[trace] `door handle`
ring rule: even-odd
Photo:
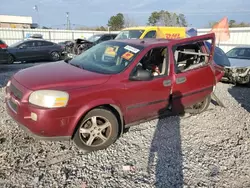
[[[171,86],[171,80],[165,80],[164,79],[163,84],[164,87]]]
[[[185,83],[187,79],[185,78],[187,77],[180,77],[176,79],[176,83],[178,84]]]

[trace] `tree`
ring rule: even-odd
[[[185,17],[184,14],[178,14],[162,10],[158,12],[156,11],[152,12],[149,18],[148,19],[148,25],[152,25],[153,26],[157,25],[170,26],[174,26],[187,27],[188,25]]]
[[[124,15],[124,27],[133,27],[138,26],[138,25],[134,19],[133,18],[128,16],[129,15]]]
[[[236,20],[229,20],[229,28],[238,27],[250,27],[250,23],[247,23],[243,22],[237,23]],[[210,28],[214,26],[214,25],[218,23],[219,22],[210,22],[209,25]]]
[[[124,24],[125,22],[124,17],[122,13],[118,13],[117,15],[113,16],[111,16],[108,22],[108,26],[110,27],[110,30],[122,30],[120,29],[124,28]]]
[[[99,27],[98,28],[97,26],[96,31],[106,31],[106,28],[103,26]]]

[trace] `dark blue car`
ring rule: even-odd
[[[33,61],[46,60],[57,61],[61,59],[61,57],[63,49],[61,45],[52,42],[41,39],[25,39],[9,46],[7,50],[10,55],[7,62],[8,64],[12,64],[15,61],[22,61],[20,62],[27,61]]]
[[[223,67],[228,66],[230,66],[230,62],[225,52],[220,48],[216,46],[215,48],[214,57],[214,62],[218,65]],[[205,42],[209,50],[210,48],[211,50],[211,43],[207,42]]]

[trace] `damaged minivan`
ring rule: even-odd
[[[184,113],[198,114],[205,111],[209,107],[215,86],[220,80],[224,73],[213,64],[215,34],[209,34],[176,40],[172,39],[154,39],[112,40],[103,42],[96,45],[69,61],[44,64],[21,70],[12,76],[6,87],[6,108],[9,115],[27,132],[39,139],[52,140],[72,140],[80,148],[86,151],[93,151],[107,148],[121,136],[126,128],[163,116]],[[211,48],[209,52],[204,45],[206,40],[211,40]]]

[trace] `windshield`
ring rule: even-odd
[[[139,37],[143,34],[144,30],[124,30],[120,32],[115,39],[136,39],[141,38]]]
[[[95,72],[103,74],[116,74],[124,70],[134,59],[143,48],[142,46],[128,45],[127,43],[112,41],[107,41],[98,44],[92,47],[81,54],[72,59],[69,63],[74,65],[75,66],[85,69],[89,71]]]
[[[25,41],[19,41],[9,46],[10,47],[16,47]]]
[[[98,40],[101,36],[99,35],[94,35],[90,37],[87,39],[87,40],[91,42],[94,42]]]
[[[248,48],[234,48],[228,52],[226,54],[228,58],[232,58],[243,59],[250,59],[250,47]]]

